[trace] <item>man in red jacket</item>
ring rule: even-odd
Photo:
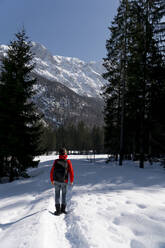
[[[67,160],[67,151],[65,148],[61,148],[59,151],[59,159],[57,159],[55,160],[51,169],[50,176],[51,183],[55,186],[55,206],[56,210],[54,214],[56,215],[60,215],[62,213],[68,213],[65,211],[66,207],[66,196],[68,180],[68,173],[70,176],[70,184],[73,185],[74,175],[72,164],[70,160]],[[60,204],[60,192],[62,192],[62,204]]]

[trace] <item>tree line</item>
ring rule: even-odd
[[[145,157],[159,156],[165,153],[165,117],[164,113],[165,99],[165,24],[163,17],[165,14],[165,2],[161,0],[152,1],[148,0],[121,0],[116,14],[110,27],[110,37],[106,42],[107,55],[103,64],[107,71],[102,76],[108,81],[102,92],[105,104],[104,112],[105,126],[105,145],[109,154],[120,154],[119,164],[121,165],[125,155],[133,154],[139,157],[140,163],[140,167],[144,169],[144,163]]]
[[[98,154],[104,152],[104,131],[103,127],[96,126],[90,127],[89,127],[82,121],[75,125],[73,124],[64,124],[54,128],[49,127],[49,126],[44,128],[44,130],[42,138],[42,146],[46,148],[46,152],[48,153],[51,151],[58,151],[60,147],[66,147],[68,151],[72,152],[71,151],[88,154],[90,152]]]

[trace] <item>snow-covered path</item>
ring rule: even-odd
[[[50,212],[54,212],[54,188],[50,185],[49,174],[55,156],[42,156],[39,168],[30,169],[31,178],[20,180],[10,183],[0,185],[0,247],[3,248],[94,248],[165,248],[165,187],[165,173],[161,167],[147,167],[143,170],[139,169],[137,165],[126,161],[122,168],[115,164],[105,164],[103,156],[98,156],[96,163],[91,163],[81,156],[71,157],[75,174],[74,188],[68,187],[68,215],[53,216]]]

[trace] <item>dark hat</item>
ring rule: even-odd
[[[67,152],[66,148],[60,148],[59,150],[59,154],[62,155],[68,154],[67,153]]]

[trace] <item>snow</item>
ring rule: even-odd
[[[39,43],[31,42],[32,48],[31,50],[34,55],[33,61],[35,64],[34,72],[39,75],[45,78],[50,80],[59,82],[63,84],[75,92],[80,95],[92,97],[100,97],[101,88],[105,85],[106,81],[102,78],[102,73],[106,71],[102,64],[104,61],[90,62],[86,62],[76,58],[60,56],[54,56],[50,53],[46,47]],[[5,56],[9,46],[0,45],[0,56]]]
[[[91,163],[85,155],[72,155],[68,157],[72,160],[75,176],[74,187],[68,186],[68,192],[67,197],[68,201],[67,210],[69,211],[68,215],[55,216],[50,213],[54,211],[54,189],[51,184],[49,178],[50,171],[53,161],[58,156],[54,155],[39,157],[40,163],[38,168],[29,169],[30,178],[26,179],[21,179],[13,182],[0,185],[0,247],[5,248],[64,248],[165,248],[165,201],[164,197],[165,193],[164,169],[158,164],[150,165],[146,164],[144,169],[138,168],[138,164],[134,162],[125,161],[123,167],[118,166],[114,161],[106,165],[105,161],[106,155],[102,155],[96,156],[96,160]]]

